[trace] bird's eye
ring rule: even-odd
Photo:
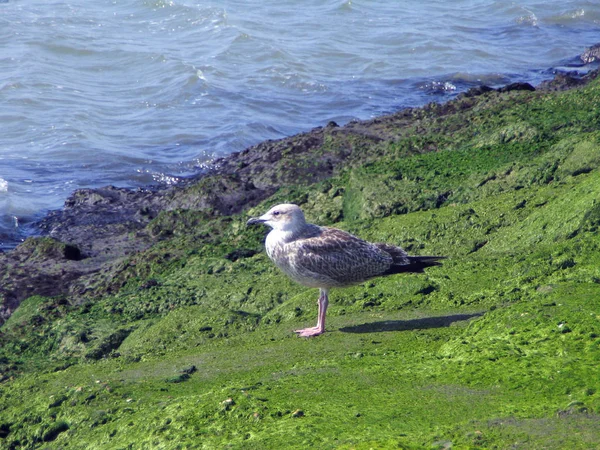
[[[280,214],[280,212],[278,211],[274,211],[273,214],[275,216],[279,216]]]

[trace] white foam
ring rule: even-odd
[[[8,190],[8,182],[5,180],[1,178],[0,179],[0,192],[7,192]]]

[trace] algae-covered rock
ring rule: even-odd
[[[50,442],[55,440],[58,436],[60,434],[64,432],[69,430],[69,424],[64,421],[58,421],[48,427],[43,433],[42,437],[42,441],[46,442]]]
[[[512,142],[520,142],[525,143],[533,141],[538,135],[538,130],[525,122],[516,122],[505,126],[492,132],[488,135],[479,137],[476,140],[475,145],[479,147],[496,145],[509,143]]]
[[[81,252],[77,246],[64,243],[52,238],[46,237],[41,238],[29,238],[14,251],[19,257],[28,260],[33,260],[42,261],[50,259],[60,260],[63,259],[76,261],[82,258]]]
[[[494,448],[595,448],[599,431],[600,283],[598,112],[600,85],[597,80],[577,89],[555,92],[552,86],[533,91],[522,85],[501,90],[481,89],[442,105],[431,105],[341,127],[332,124],[295,137],[268,142],[226,159],[206,175],[169,189],[131,191],[117,187],[76,192],[64,208],[43,221],[52,237],[33,239],[0,257],[0,296],[7,320],[0,329],[0,446],[17,449],[44,446],[83,448],[365,448],[485,447]],[[246,228],[247,214],[286,201],[300,203],[311,221],[344,229],[374,242],[394,242],[417,254],[448,255],[443,265],[421,275],[391,277],[331,292],[327,333],[315,340],[298,340],[291,331],[312,322],[318,293],[291,283],[270,264],[263,250],[264,232]]]
[[[85,357],[89,359],[96,360],[100,359],[110,354],[119,348],[122,343],[132,331],[132,328],[123,328],[109,334],[99,339],[99,342],[85,354]]]
[[[588,173],[596,169],[600,166],[600,143],[597,134],[586,136],[582,139],[572,143],[572,149],[570,153],[559,166],[559,173],[567,175],[576,176],[581,174]]]

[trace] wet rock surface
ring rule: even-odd
[[[600,43],[596,43],[598,44],[593,45],[585,50],[580,57],[580,58],[584,64],[589,64],[600,60]]]
[[[392,141],[410,134],[419,134],[419,123],[425,119],[440,118],[474,108],[485,95],[506,95],[516,91],[536,89],[527,83],[516,83],[497,89],[484,86],[474,88],[443,104],[432,103],[421,108],[407,108],[393,114],[364,121],[354,121],[340,127],[334,122],[288,138],[266,141],[243,151],[215,161],[213,168],[175,186],[129,189],[110,186],[97,189],[76,190],[67,200],[63,209],[51,212],[36,225],[41,237],[30,238],[12,251],[0,254],[0,325],[16,309],[22,300],[33,295],[55,296],[67,294],[76,299],[87,292],[87,279],[100,271],[108,278],[114,268],[128,256],[144,250],[165,237],[148,232],[147,226],[163,211],[182,210],[196,210],[212,216],[223,216],[239,213],[263,201],[282,187],[315,183],[339,173],[342,168],[356,164],[362,164],[378,159],[378,144]],[[553,80],[541,84],[537,90],[548,91],[564,90],[583,85],[598,76],[598,70],[581,76],[576,73],[558,73]],[[436,151],[425,146],[418,151]]]

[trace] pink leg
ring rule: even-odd
[[[325,323],[326,313],[328,305],[328,291],[324,289],[320,289],[320,296],[318,300],[318,318],[317,325],[314,327],[304,329],[296,330],[294,331],[301,337],[310,337],[319,335],[325,332]]]

